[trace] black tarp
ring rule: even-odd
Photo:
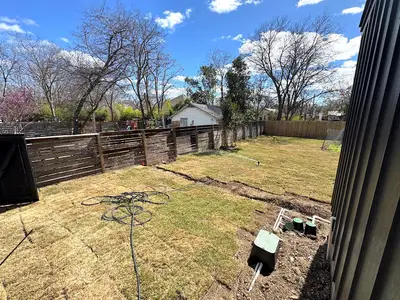
[[[0,206],[5,205],[19,204],[38,200],[38,195],[32,170],[28,156],[24,135],[14,135],[0,135]]]

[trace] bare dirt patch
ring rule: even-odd
[[[251,292],[247,292],[253,273],[253,268],[247,264],[252,245],[258,231],[252,231],[245,228],[238,228],[237,233],[239,248],[234,257],[239,261],[242,267],[234,283],[229,285],[216,280],[202,299],[319,299],[330,299],[330,273],[329,262],[325,259],[326,253],[326,241],[329,229],[328,225],[318,223],[317,228],[317,238],[311,238],[292,231],[277,233],[281,240],[276,269],[268,276],[260,276]],[[239,181],[226,182],[208,177],[198,179],[180,172],[168,170],[159,166],[158,169],[173,173],[191,181],[204,183],[226,189],[241,196],[254,200],[262,201],[267,203],[263,210],[254,210],[254,216],[258,228],[271,231],[280,207],[291,210],[287,213],[292,217],[301,217],[305,221],[307,216],[317,215],[327,218],[330,214],[330,206],[320,201],[289,193],[278,195]],[[277,210],[271,209],[271,203]]]
[[[330,205],[319,200],[298,195],[291,193],[286,193],[282,195],[272,193],[251,185],[238,181],[225,182],[208,176],[201,178],[196,178],[184,173],[167,169],[159,166],[155,168],[178,175],[190,181],[206,183],[218,187],[227,189],[241,196],[255,200],[271,203],[284,208],[302,213],[309,216],[318,215],[324,218],[328,218],[330,215],[330,210],[329,212]]]
[[[240,261],[242,267],[238,275],[234,284],[227,286],[215,282],[202,299],[251,299],[255,300],[268,299],[330,299],[330,279],[329,262],[325,260],[326,246],[325,242],[329,226],[318,224],[318,235],[316,239],[311,239],[294,232],[284,232],[277,234],[281,239],[276,268],[271,274],[266,276],[262,275],[259,276],[251,292],[247,292],[253,273],[253,268],[246,263],[254,240],[258,232],[251,232],[242,228],[238,229],[237,233],[239,249],[234,258]],[[260,228],[271,231],[277,213],[269,211],[267,206],[264,212],[256,211],[254,215]],[[300,216],[297,212],[292,214]]]

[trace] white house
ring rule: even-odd
[[[222,118],[222,113],[220,108],[216,106],[208,105],[193,103],[189,103],[170,117],[172,125],[175,127],[206,125],[218,124]]]

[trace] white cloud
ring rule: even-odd
[[[263,0],[213,0],[209,2],[209,9],[212,11],[220,14],[227,13],[234,11],[241,5],[250,4],[258,5],[258,4],[262,3]]]
[[[191,9],[186,9],[185,14],[185,15],[179,12],[165,11],[163,13],[165,17],[163,18],[158,17],[154,20],[159,26],[163,28],[167,28],[171,30],[174,30],[176,26],[182,23],[187,18],[189,18],[192,11]]]
[[[33,19],[25,18],[27,19],[22,19],[22,22],[27,25],[34,26],[39,26]]]
[[[331,34],[327,37],[330,41],[330,49],[332,52],[330,53],[331,61],[349,60],[358,54],[360,46],[361,40],[361,36],[353,37],[355,38],[350,39],[341,34]],[[256,41],[245,40],[239,49],[239,54],[251,55],[255,52],[260,42]],[[285,47],[285,43],[287,43],[289,32],[278,32],[277,39],[274,48],[272,52],[278,55],[282,52],[281,49]],[[263,34],[266,35],[270,35],[270,31]],[[310,33],[309,33],[311,38],[315,33]]]
[[[354,14],[352,15],[357,14],[363,12],[365,6],[364,4],[360,7],[352,7],[342,10],[342,14]]]
[[[335,34],[331,34],[329,37],[333,40],[332,47],[332,51],[334,51],[334,59],[337,60],[347,60],[352,58],[358,54],[360,46],[361,40],[361,36],[358,36],[351,39],[346,38],[344,35]]]
[[[231,35],[226,35],[228,36],[221,36],[217,38],[213,39],[213,41],[223,40],[226,39],[230,39],[231,37]]]
[[[350,61],[345,61],[341,66],[335,69],[335,71],[332,76],[331,80],[334,85],[335,88],[340,88],[351,86],[353,83],[356,67],[357,62],[353,60],[348,60]]]
[[[243,41],[243,35],[241,34],[240,34],[236,35],[236,36],[232,38],[232,40],[237,41]]]
[[[60,54],[63,58],[68,59],[71,63],[72,65],[76,66],[81,65],[85,65],[93,67],[94,66],[103,65],[103,63],[98,59],[86,53],[79,51],[72,50],[74,51],[61,50]],[[42,42],[47,43],[51,43],[45,40]]]
[[[186,88],[182,87],[174,87],[170,89],[169,89],[167,93],[169,98],[174,98],[181,95],[186,95]]]
[[[66,43],[70,43],[69,39],[68,39],[64,37],[59,38],[64,42]]]
[[[342,65],[343,68],[352,68],[356,67],[357,63],[357,61],[355,60],[347,60],[349,61],[345,61]]]
[[[16,19],[7,17],[8,16],[2,16],[1,18],[0,16],[0,21],[13,24],[19,23],[20,22]]]
[[[4,23],[0,23],[0,31],[9,31],[19,33],[25,33],[25,31],[17,24],[11,25]]]
[[[299,0],[298,4],[297,2],[297,7],[305,6],[306,5],[310,5],[317,4],[323,1],[324,0]]]
[[[179,75],[173,78],[175,79],[173,80],[177,81],[184,82],[186,77],[186,76]]]

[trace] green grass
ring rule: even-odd
[[[86,207],[80,204],[82,200],[96,196],[115,194],[131,190],[167,190],[183,187],[191,183],[177,176],[155,169],[144,167],[135,167],[61,183],[41,189],[39,202],[22,208],[9,211],[0,215],[0,258],[4,257],[18,242],[23,236],[21,217],[28,231],[33,228],[32,243],[25,241],[0,269],[0,297],[15,299],[48,299],[52,298],[87,299],[135,299],[136,291],[129,244],[129,226],[103,221],[99,218],[107,207],[106,205]],[[216,279],[233,285],[241,267],[239,261],[233,258],[238,248],[236,232],[239,226],[253,231],[257,229],[253,215],[255,209],[262,209],[262,204],[236,196],[224,190],[209,186],[195,185],[189,189],[170,193],[172,198],[169,204],[160,206],[145,205],[153,214],[153,219],[144,226],[135,228],[135,244],[139,265],[144,299],[166,299],[175,298],[178,291],[189,299],[199,299]]]
[[[340,153],[342,145],[341,144],[337,144],[333,143],[334,144],[331,144],[328,146],[328,150],[333,151],[339,153]]]
[[[335,151],[321,151],[322,141],[309,139],[278,137],[264,137],[237,142],[238,152],[221,152],[214,154],[196,154],[180,156],[176,162],[164,166],[169,169],[189,174],[195,177],[202,177],[207,176],[226,181],[239,180],[262,188],[271,192],[281,194],[285,192],[290,192],[330,202],[335,177],[339,154]],[[257,161],[261,163],[259,167]]]

